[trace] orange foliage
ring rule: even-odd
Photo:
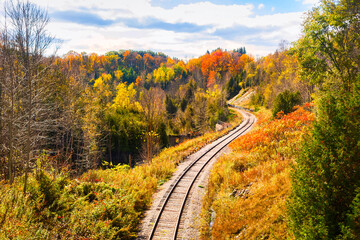
[[[296,109],[293,113],[286,115],[280,115],[273,120],[270,116],[270,112],[266,114],[262,113],[258,114],[257,127],[249,133],[237,139],[230,145],[234,151],[220,158],[214,166],[210,175],[208,189],[203,200],[203,209],[201,215],[201,239],[288,239],[292,237],[288,235],[286,217],[286,202],[291,188],[289,175],[292,161],[299,151],[301,136],[309,129],[315,115],[311,112],[312,104],[308,103]],[[210,227],[210,220],[213,225]]]
[[[213,77],[217,74],[222,77],[227,73],[234,75],[241,73],[244,69],[248,63],[254,61],[254,58],[245,54],[240,54],[236,52],[228,51],[223,51],[222,49],[218,49],[209,54],[206,54],[197,59],[192,59],[189,61],[187,66],[188,70],[193,71],[197,68],[200,68],[202,74],[208,81],[207,85],[210,86],[216,83],[216,79]]]
[[[146,67],[151,68],[154,64],[155,59],[154,61],[154,59],[150,54],[146,53],[143,57],[144,63]]]
[[[187,66],[186,66],[188,71],[192,71],[191,72],[195,71],[195,69],[197,69],[201,68],[201,60],[203,59],[199,58],[193,58],[195,59],[190,59],[188,62]]]
[[[216,72],[214,71],[210,71],[210,73],[208,79],[207,87],[210,87],[214,85],[216,81]]]
[[[244,135],[243,137],[237,139],[229,145],[230,147],[238,151],[257,151],[261,147],[269,147],[275,145],[276,142],[282,141],[290,136],[289,132],[301,131],[304,126],[309,126],[314,119],[314,114],[308,111],[308,104],[301,107],[297,107],[297,110],[287,115],[279,114],[277,119],[274,120],[267,123],[266,127],[259,128],[259,129],[251,134]]]
[[[139,76],[136,78],[136,82],[135,84],[138,88],[142,80],[140,76]]]

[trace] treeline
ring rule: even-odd
[[[250,83],[256,90],[254,95],[252,95],[251,104],[255,106],[264,106],[268,108],[272,108],[279,104],[276,99],[278,95],[282,96],[284,92],[288,91],[287,95],[298,93],[296,104],[292,106],[307,102],[312,101],[312,95],[314,92],[314,86],[308,83],[308,80],[300,78],[299,62],[297,56],[295,56],[293,51],[282,47],[273,53],[261,58],[247,66],[245,80]]]
[[[229,79],[242,77],[245,66],[254,59],[245,54],[245,48],[229,51],[217,49],[187,63],[183,61],[150,51],[121,50],[108,52],[104,55],[70,52],[62,57],[45,54],[55,42],[53,37],[47,34],[46,28],[49,18],[46,11],[29,2],[21,3],[9,2],[6,6],[6,23],[1,33],[0,69],[1,73],[0,86],[0,161],[1,177],[12,182],[18,176],[27,175],[30,170],[36,168],[36,160],[44,154],[50,156],[57,170],[67,165],[76,174],[105,164],[109,166],[121,163],[133,165],[137,162],[148,162],[163,148],[169,145],[168,135],[181,134],[195,136],[215,129],[216,124],[227,120],[229,113],[225,100],[229,95],[226,87]]]
[[[85,169],[93,167],[102,159],[115,164],[120,163],[127,163],[144,160],[148,161],[162,148],[168,146],[168,135],[189,134],[194,136],[214,129],[217,123],[226,121],[229,113],[226,104],[227,91],[226,84],[231,77],[242,73],[244,67],[252,58],[234,51],[229,52],[218,49],[197,59],[191,60],[187,63],[170,57],[160,58],[161,54],[154,54],[153,58],[148,52],[142,56],[138,52],[129,50],[124,52],[125,57],[115,51],[99,56],[92,54],[88,55],[71,52],[62,58],[57,58],[54,64],[58,74],[66,84],[61,86],[63,102],[70,106],[63,106],[63,112],[67,114],[67,124],[69,132],[64,135],[62,142],[73,147],[66,151],[72,154],[65,158],[70,159],[81,168],[86,163]],[[84,156],[81,150],[84,141],[92,147],[92,151],[86,153],[86,159],[92,159],[95,163],[83,162]],[[130,78],[127,72],[132,72],[136,70],[135,76]],[[136,66],[143,66],[139,70]],[[91,78],[101,74],[98,78]]]
[[[121,74],[124,81],[131,83],[136,81],[138,75],[150,73],[161,66],[161,64],[166,63],[169,57],[162,53],[157,53],[149,51],[118,50],[120,51],[112,51],[108,52],[104,55],[100,55],[93,53],[88,54],[85,52],[79,53],[72,51],[68,52],[63,58],[57,60],[62,67],[64,71],[66,67],[70,71],[80,71],[85,79],[96,79],[104,73],[110,73],[114,78],[117,74]]]

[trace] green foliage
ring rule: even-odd
[[[56,202],[59,198],[59,190],[52,182],[48,176],[41,170],[40,173],[36,174],[36,179],[39,185],[39,190],[43,198],[44,202],[43,208],[44,207],[50,207],[52,210],[53,205],[56,205]]]
[[[304,143],[303,150],[298,159],[292,177],[292,193],[289,207],[290,223],[294,234],[297,239],[359,239],[360,233],[357,221],[358,217],[358,189],[360,185],[360,166],[359,162],[360,150],[360,88],[359,59],[358,47],[360,43],[360,35],[358,30],[360,1],[346,0],[337,1],[325,0],[310,13],[304,25],[304,35],[295,46],[302,68],[301,75],[319,86],[320,90],[317,97],[317,119],[312,135],[308,136]]]
[[[281,93],[276,96],[274,104],[272,113],[274,117],[280,112],[282,111],[285,114],[287,114],[293,111],[294,110],[294,106],[301,104],[301,97],[300,92],[295,92],[295,93],[288,91],[290,90],[286,90],[282,93]]]
[[[226,86],[227,98],[230,99],[237,95],[242,88],[241,89],[240,83],[242,82],[242,78],[243,74],[239,74],[235,76],[232,76],[228,82],[227,82]]]
[[[177,110],[177,108],[175,100],[168,95],[166,95],[165,103],[165,107],[166,111],[170,118],[172,115],[172,117],[176,114]]]
[[[184,62],[180,62],[175,65],[174,64],[173,71],[174,69],[175,78],[177,78],[181,80],[186,79],[188,75],[188,73],[186,67],[183,63]]]
[[[260,91],[256,91],[256,93],[251,96],[251,105],[259,106],[263,106],[265,103],[265,99],[264,95]]]
[[[168,136],[166,132],[166,127],[165,123],[161,122],[163,123],[160,123],[158,130],[158,132],[161,148],[168,147],[169,145],[169,140]]]
[[[346,218],[345,222],[340,224],[341,228],[342,236],[338,238],[340,239],[347,240],[356,239],[358,238],[360,231],[360,188],[357,188],[355,191],[357,194],[353,200],[350,209],[351,209],[347,215]]]
[[[143,141],[143,131],[145,128],[145,124],[139,112],[134,111],[130,111],[118,109],[118,110],[111,112],[106,115],[107,120],[109,125],[111,137],[112,162],[117,163],[123,162],[121,157],[121,153],[136,155],[139,153],[140,149],[139,142]]]
[[[181,102],[180,106],[182,111],[184,112],[186,109],[188,105],[188,104],[192,102],[194,98],[196,89],[196,84],[192,81],[190,81],[186,86],[186,91],[184,96]]]
[[[339,96],[337,93],[331,92],[325,95],[320,99],[318,104],[319,110],[317,119],[312,136],[309,136],[304,143],[303,151],[297,160],[297,164],[292,177],[293,183],[292,199],[289,210],[291,219],[292,228],[296,237],[300,239],[335,239],[341,235],[341,227],[346,219],[346,215],[351,209],[351,204],[356,195],[355,189],[360,186],[360,166],[359,162],[360,148],[360,77],[357,84],[351,92],[344,92]]]
[[[232,50],[235,52],[242,54],[246,54],[246,50],[245,47],[241,47],[237,49]]]
[[[296,54],[302,67],[300,72],[303,77],[308,79],[311,83],[320,85],[326,81],[329,77],[336,78],[349,84],[352,79],[356,78],[360,64],[358,51],[360,43],[359,20],[360,4],[358,0],[342,0],[338,1],[332,0],[322,0],[320,6],[316,7],[309,14],[307,19],[304,24],[303,35],[296,44]]]
[[[130,69],[123,68],[121,71],[123,72],[123,77],[122,77],[124,82],[126,82],[130,84],[130,83],[134,83],[136,81],[137,75],[135,71],[134,71],[132,67],[128,68]]]
[[[184,112],[185,111],[188,104],[188,101],[184,98],[183,98],[180,105],[182,111]]]

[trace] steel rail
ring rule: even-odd
[[[206,161],[193,179],[188,189],[183,201],[181,208],[179,212],[179,215],[175,229],[173,240],[177,238],[178,231],[180,227],[181,216],[182,216],[185,206],[187,199],[190,193],[192,187],[195,182],[202,171],[209,162],[222,150],[228,145],[226,144],[223,146],[217,151]],[[244,130],[237,136],[233,138],[230,142],[237,138],[240,135],[245,132],[253,125],[254,121],[254,119],[251,124],[247,126],[245,130]]]
[[[156,229],[166,205],[171,196],[178,184],[189,170],[202,158],[208,153],[212,150],[220,145],[220,144],[229,139],[236,134],[245,128],[247,128],[246,129],[236,136],[234,139],[236,138],[244,132],[249,128],[251,127],[254,122],[254,120],[249,126],[248,124],[250,120],[250,118],[248,118],[245,124],[241,127],[240,128],[241,124],[239,125],[239,129],[236,130],[228,136],[226,137],[218,143],[213,146],[196,159],[183,170],[182,174],[175,179],[176,180],[167,196],[162,206],[156,219],[150,235],[149,240],[153,238],[156,231]],[[186,195],[185,200],[182,207],[180,211],[182,213],[185,202],[188,195],[193,184],[200,173],[207,163],[219,152],[228,144],[225,144],[222,148],[215,153],[203,166],[199,172],[198,172],[190,186]],[[178,227],[181,216],[180,214],[178,220],[175,230],[174,239],[176,239],[177,231],[178,231]],[[230,142],[233,140],[229,141]]]

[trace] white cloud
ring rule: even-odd
[[[207,24],[218,26],[230,26],[235,23],[243,21],[247,17],[253,14],[252,9],[254,8],[252,4],[240,5],[218,5],[208,2],[200,2],[196,3],[184,5],[180,5],[170,10],[164,12],[163,15],[155,15],[165,20],[175,21],[181,21],[199,24],[202,25],[209,25]]]
[[[302,3],[306,5],[315,5],[319,3],[319,0],[303,0]]]
[[[268,42],[274,42],[277,38],[291,41],[295,40],[300,31],[300,24],[302,20],[302,13],[300,12],[264,15],[260,16],[254,14],[255,5],[249,4],[224,5],[211,3],[206,1],[188,4],[182,4],[170,9],[152,6],[150,0],[75,0],[63,0],[59,1],[47,0],[36,0],[37,4],[48,8],[50,13],[57,11],[80,11],[90,14],[95,14],[102,19],[115,21],[119,19],[136,19],[140,22],[155,18],[169,24],[185,23],[206,26],[206,29],[198,32],[188,33],[174,30],[172,31],[159,28],[154,29],[127,27],[125,23],[116,23],[103,26],[91,26],[69,22],[62,22],[54,18],[49,26],[49,31],[57,37],[66,40],[59,53],[65,53],[69,50],[104,53],[111,50],[128,49],[135,49],[161,51],[171,56],[181,58],[198,56],[210,50],[220,47],[227,49],[232,49],[244,46],[255,55],[264,55],[276,49],[277,43],[272,46]],[[218,29],[230,28],[239,25],[254,28],[270,28],[278,29],[256,37],[264,41],[269,41],[265,44],[250,44],[255,35],[244,36],[239,32],[239,40],[231,40],[223,36],[214,36],[213,33]],[[256,8],[263,9],[265,5],[261,3]],[[315,0],[303,0],[303,2],[309,2]],[[272,7],[272,12],[276,9]]]

